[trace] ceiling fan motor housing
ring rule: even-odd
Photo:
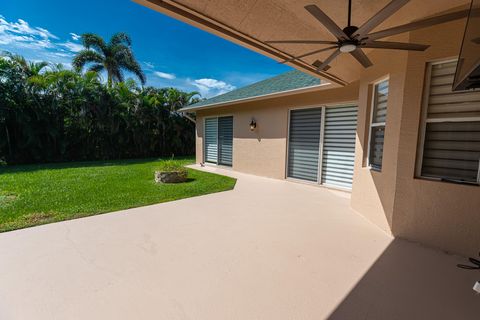
[[[358,29],[358,27],[354,26],[348,26],[343,29],[343,31],[348,37],[348,39],[339,39],[339,50],[343,53],[348,53],[353,51],[357,49],[359,42],[357,39],[353,38],[353,36]]]
[[[355,26],[348,26],[344,28],[343,31],[347,36],[351,38],[354,34],[359,28]]]

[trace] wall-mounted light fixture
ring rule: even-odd
[[[252,118],[251,122],[250,123],[250,130],[253,131],[256,129],[257,125],[255,119]]]

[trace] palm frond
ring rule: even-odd
[[[98,63],[96,64],[95,64],[88,68],[88,71],[91,72],[99,73],[104,70],[104,65],[99,63]]]
[[[193,92],[186,93],[186,99],[189,104],[195,97],[196,96],[198,95],[200,98],[201,96],[200,92],[195,91],[191,91]]]
[[[132,79],[130,78],[124,81],[126,87],[131,91],[137,90],[137,83]]]
[[[65,69],[63,64],[61,63],[51,63],[50,65],[50,69],[53,71],[61,71]]]
[[[37,75],[45,68],[50,64],[46,62],[30,62],[28,67],[30,75],[33,76],[33,75]]]
[[[84,66],[89,63],[95,63],[100,64],[104,62],[104,58],[102,55],[95,51],[88,49],[87,50],[83,50],[81,51],[74,57],[73,62],[73,66],[77,71],[81,71]]]
[[[45,88],[47,84],[46,77],[43,77],[39,75],[36,75],[29,78],[28,77],[27,83],[38,86],[39,88],[43,89]]]
[[[131,46],[132,41],[129,35],[123,32],[119,32],[115,34],[114,34],[111,39],[110,42],[110,46],[115,46],[121,44],[128,45],[126,46]]]
[[[81,40],[83,45],[88,49],[92,49],[96,51],[101,52],[105,54],[108,49],[107,45],[101,36],[91,33],[86,33],[81,35]]]
[[[97,82],[101,80],[101,78],[97,71],[87,71],[84,76],[84,80],[85,79],[87,83]]]
[[[127,68],[127,66],[124,68],[136,75],[137,77],[140,81],[142,85],[145,85],[147,78],[146,80],[146,76],[141,67],[136,61],[131,61],[130,65]]]
[[[115,82],[123,82],[124,80],[124,75],[121,69],[120,68],[116,68],[112,70],[112,76]]]
[[[119,48],[117,53],[116,54],[117,59],[119,66],[136,75],[137,77],[140,81],[143,86],[146,82],[146,77],[140,65],[133,55],[132,51],[130,49],[126,50],[124,49],[126,48]]]
[[[23,68],[24,70],[28,69],[28,63],[26,59],[23,56],[6,51],[5,51],[3,55],[11,61],[17,64]]]

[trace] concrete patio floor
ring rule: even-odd
[[[349,208],[349,194],[323,188],[245,175],[219,169],[205,168],[239,178],[235,190],[199,197],[0,234],[0,319],[137,319],[220,319],[276,319],[478,319],[480,315],[480,297],[472,291],[473,282],[480,279],[480,272],[461,270],[455,264],[465,262],[464,258],[447,254],[402,240],[394,240]]]

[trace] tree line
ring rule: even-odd
[[[139,77],[141,83],[145,83],[145,77],[130,50],[130,39],[125,34],[116,34],[107,45],[100,37],[89,35],[82,36],[85,49],[74,58],[74,70],[64,69],[62,65],[51,65],[45,62],[29,62],[20,56],[7,53],[0,57],[0,161],[12,164],[88,160],[101,160],[127,158],[192,155],[195,150],[195,125],[176,110],[184,106],[199,100],[196,92],[188,93],[172,88],[139,87],[133,79],[124,79],[123,70],[128,71]],[[105,84],[100,77],[103,70],[107,73],[108,80]],[[82,70],[85,66],[89,66],[87,71]]]

